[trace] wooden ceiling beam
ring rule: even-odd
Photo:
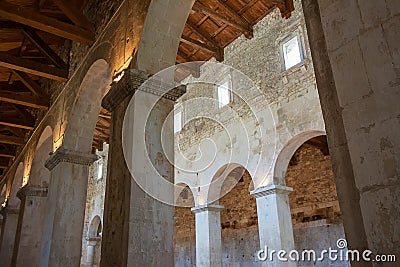
[[[14,158],[15,157],[15,153],[16,153],[15,149],[13,150],[7,147],[3,148],[5,149],[0,148],[0,157]]]
[[[67,64],[49,47],[37,34],[34,29],[33,29],[29,27],[24,27],[23,31],[22,31],[24,35],[31,43],[37,47],[39,51],[49,59],[55,66],[60,68],[63,69],[67,69]]]
[[[33,130],[34,128],[34,121],[30,121],[26,119],[12,118],[11,118],[3,116],[0,119],[0,125],[8,126],[22,129],[29,130]]]
[[[0,158],[0,169],[5,169],[9,167],[9,162],[10,164],[9,158]]]
[[[259,1],[261,0],[251,0],[241,8],[238,13],[240,15],[244,13],[250,8],[254,5]]]
[[[279,8],[280,11],[283,18],[288,18],[291,16],[291,12],[295,9],[294,8],[293,0],[268,0],[270,2]],[[262,0],[263,3],[266,4],[267,0],[266,0]]]
[[[83,43],[90,45],[94,43],[94,32],[89,30],[84,29],[80,27],[62,22],[56,19],[48,17],[38,12],[33,9],[25,8],[14,5],[4,1],[0,1],[0,17],[9,20],[47,32],[58,36],[78,42]]]
[[[4,127],[11,133],[16,136],[19,137],[23,138],[25,137],[25,133],[24,130],[11,127],[6,126],[2,126]]]
[[[0,90],[0,101],[29,107],[44,110],[48,110],[49,106],[49,104],[48,100],[44,100],[39,98],[28,95],[24,95],[13,92],[12,91]]]
[[[184,60],[179,62],[180,63],[188,62],[192,61],[189,56],[184,53],[184,52],[179,49],[177,53],[178,56]]]
[[[200,36],[204,41],[208,42],[212,46],[221,48],[221,46],[216,40],[212,38],[208,32],[200,28],[188,18],[186,25],[190,30]],[[197,3],[199,2],[195,2],[195,5],[199,4]]]
[[[80,8],[73,2],[64,0],[52,0],[64,13],[73,23],[80,27],[93,32],[94,31],[94,27],[92,23],[80,12]]]
[[[36,118],[23,107],[19,105],[13,104],[11,104],[14,109],[25,119],[29,121],[34,121],[35,119]]]
[[[25,73],[18,71],[12,70],[12,73],[17,76],[26,87],[36,96],[40,98],[45,98],[47,101],[49,97],[45,90],[41,88],[41,86],[33,80]]]
[[[240,31],[249,39],[253,37],[253,30],[251,26],[249,24],[245,25],[240,24],[236,22],[230,18],[211,9],[202,5],[198,2],[195,2],[194,6],[192,8],[194,11],[201,12],[213,18],[222,22],[239,30]]]
[[[28,73],[39,76],[59,81],[64,82],[68,79],[68,70],[58,68],[50,66],[30,60],[17,57],[10,55],[6,53],[2,52],[0,55],[0,66],[3,67]]]
[[[214,0],[214,3],[215,1],[217,5],[228,13],[237,21],[244,25],[250,25],[250,23],[244,18],[240,15],[226,2],[222,0]]]
[[[182,35],[181,40],[183,42],[190,45],[195,48],[205,51],[214,55],[218,61],[223,61],[223,58],[220,57],[222,56],[218,48],[202,43],[194,39],[187,36]]]
[[[24,138],[20,137],[11,136],[0,134],[0,143],[5,144],[16,145],[21,146],[19,145],[24,145],[25,142]]]

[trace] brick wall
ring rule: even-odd
[[[336,188],[333,176],[331,163],[329,155],[324,155],[318,148],[310,146],[303,145],[296,151],[289,164],[286,175],[286,184],[295,190],[289,196],[291,210],[293,223],[297,224],[317,220],[325,219],[333,223],[341,223],[340,210],[337,197]]]
[[[320,149],[307,145],[303,145],[294,154],[287,170],[286,179],[287,185],[294,188],[293,193],[289,196],[295,240],[295,246],[298,251],[305,249],[313,249],[317,251],[335,247],[337,239],[344,238],[344,230],[341,222],[339,205],[337,201],[337,195],[331,167],[330,156],[322,153]],[[256,201],[249,193],[252,188],[251,178],[248,172],[244,172],[243,176],[229,192],[220,199],[220,203],[224,208],[221,213],[222,256],[223,266],[259,266],[255,254],[259,249],[258,222],[257,218]],[[189,208],[176,207],[175,212],[174,245],[175,257],[175,266],[195,266],[195,217]],[[231,186],[233,178],[228,177],[221,191],[226,192],[225,188]],[[328,263],[334,266],[348,266],[348,262]],[[185,203],[193,202],[193,197],[190,191]],[[326,266],[327,261],[317,262],[315,266]],[[301,262],[298,266],[309,266],[307,262]]]

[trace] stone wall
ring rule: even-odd
[[[98,215],[101,219],[101,225],[103,225],[104,203],[105,192],[107,172],[108,152],[109,145],[104,143],[103,151],[98,151],[95,153],[99,156],[99,160],[94,163],[90,168],[88,180],[88,186],[87,191],[85,217],[84,228],[82,238],[82,249],[81,266],[87,266],[85,265],[87,254],[87,248],[88,238],[93,237],[90,234],[90,227],[93,220]],[[99,243],[95,246],[95,251],[94,266],[99,266],[100,259],[101,253],[101,242],[97,242]],[[101,173],[103,175],[99,175],[100,169],[101,168]]]
[[[341,238],[345,238],[343,226],[341,222],[339,205],[333,179],[331,164],[329,155],[325,155],[318,149],[313,147],[301,146],[293,157],[291,163],[288,168],[286,177],[288,185],[295,189],[289,197],[290,201],[296,251],[300,251],[313,249],[318,253],[330,247],[336,250],[336,241]],[[260,266],[260,262],[257,262],[256,253],[259,249],[258,223],[255,199],[249,193],[249,189],[252,189],[251,178],[247,171],[240,180],[225,196],[220,199],[220,203],[224,208],[221,213],[222,258],[223,266]],[[176,207],[175,212],[174,247],[175,255],[175,266],[195,266],[195,217],[189,208]],[[300,262],[298,266],[324,266],[328,265],[328,259],[315,263],[309,262]],[[330,266],[348,267],[348,262],[329,262]],[[189,202],[193,202],[193,196],[189,193]],[[233,180],[228,178],[223,187]]]
[[[255,95],[249,97],[257,98],[251,106],[235,95],[229,107],[238,114],[238,119],[249,125],[248,129],[252,129],[250,135],[249,142],[257,138],[257,125],[251,112],[255,110],[261,114],[267,114],[268,107],[275,123],[275,132],[267,127],[267,139],[276,139],[275,155],[261,160],[273,161],[284,147],[300,134],[312,131],[324,132],[324,123],[318,97],[315,78],[302,10],[301,1],[295,1],[295,10],[290,18],[286,20],[282,19],[278,11],[272,13],[254,26],[254,38],[249,40],[242,36],[226,48],[224,63],[247,75],[257,87],[261,89],[262,97]],[[296,153],[297,165],[292,163],[287,172],[286,182],[296,190],[290,197],[296,248],[300,251],[304,249],[322,250],[329,243],[333,248],[338,237],[344,237],[329,155],[325,156],[317,149],[304,147]],[[175,173],[176,182],[185,183],[193,189],[197,206],[210,194],[210,187],[202,194],[199,185],[208,184],[214,175],[218,176],[219,168],[231,160],[229,153],[225,153],[231,146],[230,141],[237,142],[242,137],[234,130],[240,127],[240,122],[226,115],[226,109],[220,109],[213,99],[217,99],[216,86],[204,83],[190,84],[197,79],[190,77],[184,81],[188,83],[187,92],[180,100],[177,107],[182,113],[183,121],[199,114],[206,114],[210,117],[190,120],[176,136],[176,153],[181,153],[188,158],[193,160],[198,158],[198,145],[208,138],[216,144],[219,155],[214,160],[215,167],[192,176],[182,170],[192,170],[196,163],[185,162],[176,157],[177,163],[181,169]],[[222,260],[224,266],[258,266],[255,253],[260,249],[257,222],[256,203],[249,193],[251,177],[248,172],[228,194],[220,199],[220,204],[226,207],[221,212],[222,246]],[[195,249],[194,216],[188,208],[177,208],[175,214],[175,266],[193,266],[195,261]],[[294,35],[299,36],[304,56],[302,64],[288,70],[284,70],[280,47],[286,38]],[[201,79],[217,80],[225,77],[219,77],[205,64],[201,69]],[[200,146],[201,156],[198,161],[213,158],[212,151]],[[191,102],[186,109],[184,103],[200,97],[209,98],[208,102]],[[230,71],[231,79],[240,84],[239,80]],[[233,155],[249,151],[232,150]],[[230,128],[232,130],[229,136],[223,131]],[[250,149],[250,153],[259,153],[256,149]],[[346,266],[347,263],[339,263],[334,266]],[[209,118],[218,118],[217,122]],[[312,240],[310,234],[317,238]],[[247,159],[252,160],[253,154]]]
[[[325,219],[332,223],[341,223],[340,210],[332,170],[330,155],[324,155],[318,148],[303,145],[294,154],[289,164],[286,175],[286,184],[295,190],[289,196],[291,210],[293,222],[295,224],[318,220]]]

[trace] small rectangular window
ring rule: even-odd
[[[101,160],[98,164],[97,176],[97,180],[101,179],[103,175],[103,163]]]
[[[174,115],[174,133],[180,132],[182,129],[182,112],[180,111],[176,111]]]
[[[298,36],[294,36],[283,44],[282,48],[283,52],[285,67],[286,71],[287,70],[296,65],[302,62],[302,56],[301,49],[299,41]]]
[[[221,108],[229,104],[231,101],[230,83],[229,80],[225,80],[221,85],[218,85],[218,98],[219,108]]]

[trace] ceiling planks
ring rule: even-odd
[[[93,31],[87,30],[77,26],[66,23],[50,17],[44,15],[38,12],[33,9],[26,8],[15,5],[9,3],[4,1],[0,1],[0,17],[12,21],[28,26],[32,27],[45,32],[78,42],[90,45],[94,42],[94,35]]]
[[[0,161],[13,160],[34,129],[38,114],[44,114],[35,110],[47,111],[50,106],[50,93],[48,89],[43,88],[43,78],[63,82],[67,81],[69,68],[65,53],[61,53],[64,57],[59,56],[62,47],[65,43],[66,39],[90,45],[94,42],[94,25],[80,12],[83,1],[75,0],[70,1],[60,0],[9,0],[0,2]],[[0,177],[7,171],[0,170]],[[5,168],[9,164],[3,164]]]

